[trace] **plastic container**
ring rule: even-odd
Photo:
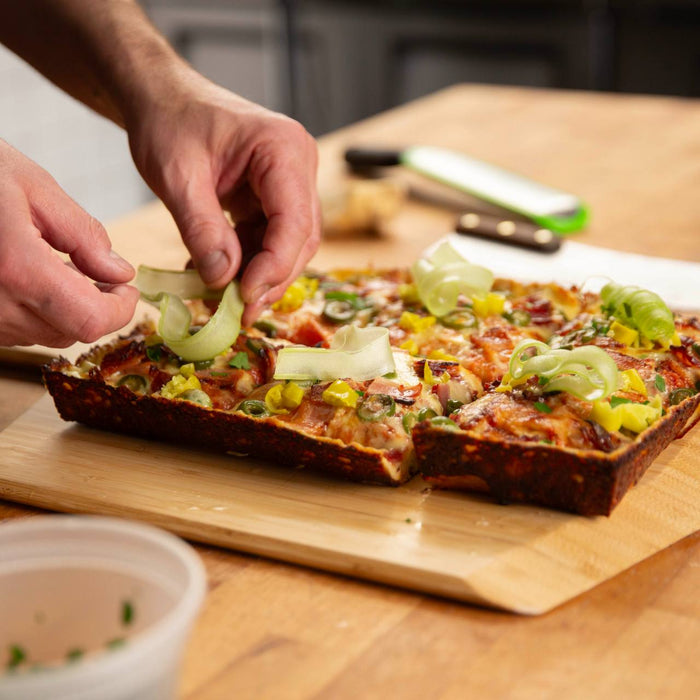
[[[170,700],[176,697],[179,680],[179,669],[185,642],[206,592],[206,578],[201,562],[192,548],[177,537],[156,528],[119,519],[88,516],[49,515],[0,524],[0,700]]]

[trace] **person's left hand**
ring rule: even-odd
[[[320,241],[321,217],[316,188],[317,151],[315,142],[300,124],[287,117],[262,108],[211,83],[194,72],[179,71],[175,80],[164,81],[167,89],[156,88],[146,97],[136,98],[125,117],[133,158],[144,179],[170,210],[204,283],[216,288],[224,286],[242,269],[241,293],[246,305],[244,324],[252,323],[264,305],[279,299],[287,287],[300,274],[316,250]],[[234,228],[223,211],[230,212]]]

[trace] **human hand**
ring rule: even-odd
[[[252,323],[263,306],[280,298],[286,288],[300,274],[319,245],[321,225],[320,208],[316,192],[317,155],[315,142],[298,122],[265,109],[212,84],[197,73],[185,68],[178,70],[176,79],[151,82],[148,95],[133,96],[124,115],[134,161],[145,180],[170,210],[203,281],[213,287],[223,287],[241,270],[241,293],[246,305],[243,323]],[[234,228],[223,211],[230,212]]]
[[[102,225],[83,210],[64,192],[47,172],[0,139],[0,345],[23,345],[40,344],[53,347],[66,347],[76,341],[93,342],[105,334],[123,327],[132,318],[138,297],[137,289],[126,284],[135,272],[128,263],[112,252],[108,236]],[[64,262],[56,251],[69,254],[72,264]]]

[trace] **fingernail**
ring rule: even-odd
[[[263,297],[268,293],[271,287],[267,284],[263,284],[258,287],[251,292],[245,295],[245,302],[250,305],[254,304],[258,304],[262,305],[265,301]]]
[[[134,272],[133,266],[113,250],[110,250],[109,255],[112,261],[119,267],[125,271]]]
[[[229,258],[224,251],[218,250],[210,253],[203,258],[199,264],[199,271],[205,282],[213,282],[222,276],[227,270],[230,264]]]

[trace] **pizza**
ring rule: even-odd
[[[490,271],[468,263],[447,242],[408,269],[339,269],[327,272],[307,271],[249,328],[236,327],[220,348],[197,341],[220,322],[227,297],[176,299],[185,310],[187,327],[178,341],[169,338],[160,294],[161,322],[141,321],[129,334],[93,348],[73,363],[60,357],[43,368],[44,381],[62,418],[96,428],[303,467],[366,483],[399,486],[419,474],[431,487],[483,494],[501,503],[526,502],[586,515],[608,515],[666,446],[689,430],[700,417],[700,318],[672,312],[654,292],[609,282],[599,291],[494,278]]]

